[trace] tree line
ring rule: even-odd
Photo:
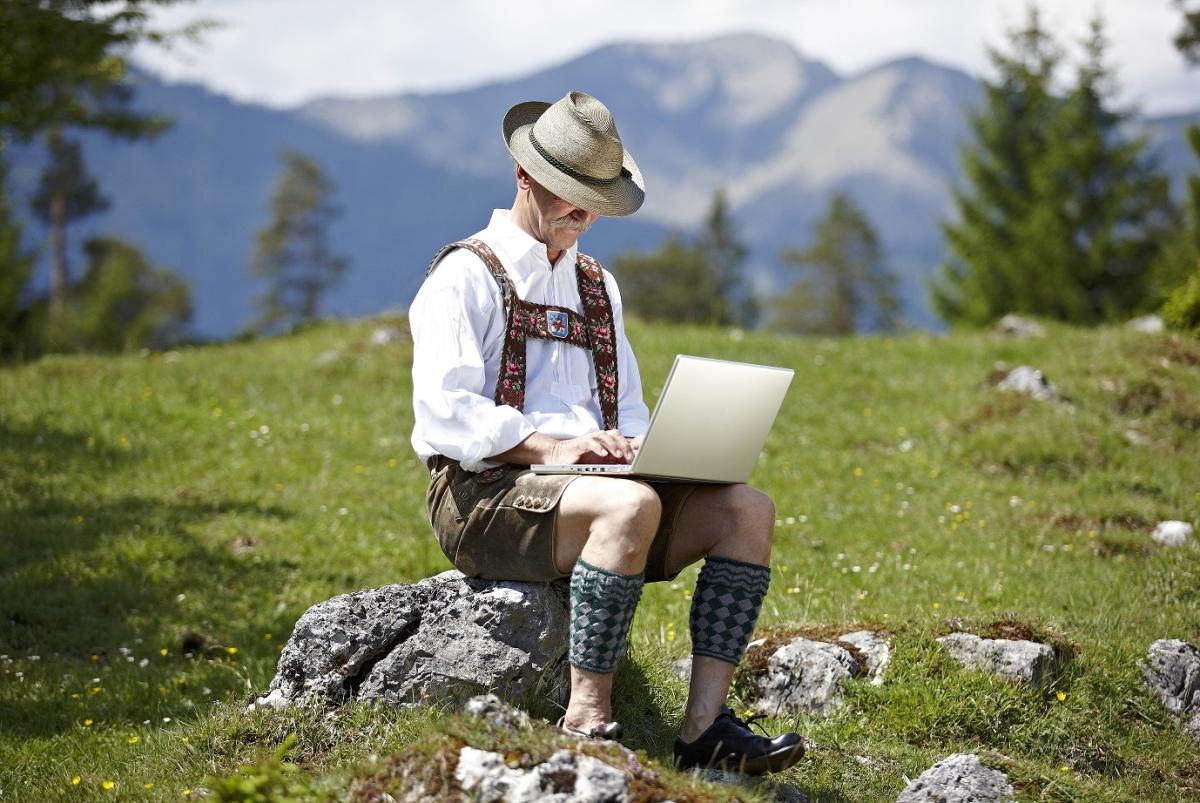
[[[941,225],[951,254],[928,285],[935,311],[950,324],[984,325],[1011,311],[1088,325],[1157,310],[1177,330],[1200,332],[1200,173],[1188,176],[1183,205],[1176,205],[1143,137],[1130,133],[1134,110],[1121,108],[1102,23],[1097,16],[1069,83],[1060,80],[1066,66],[1063,47],[1045,28],[1034,5],[1026,22],[990,54],[995,76],[984,81],[984,105],[970,117],[971,141],[962,154],[964,184],[953,191],[955,214]],[[69,228],[106,208],[109,202],[86,168],[77,134],[91,129],[129,140],[154,138],[172,124],[164,116],[133,110],[126,57],[134,44],[198,37],[210,22],[167,33],[150,26],[149,9],[182,0],[7,0],[0,8],[6,50],[0,60],[0,359],[51,352],[167,347],[188,339],[192,305],[189,288],[177,274],[150,261],[135,245],[112,236],[92,237],[82,244],[85,268],[73,277]],[[873,224],[853,196],[835,191],[806,244],[774,255],[792,279],[766,298],[752,288],[744,272],[750,251],[737,233],[727,196],[718,190],[697,235],[672,234],[654,251],[621,254],[612,263],[631,311],[646,318],[829,334],[890,330],[903,325],[892,272]],[[270,221],[258,234],[248,271],[265,285],[249,333],[283,332],[317,317],[323,298],[350,266],[330,245],[330,227],[340,214],[332,182],[316,162],[296,151],[283,151],[281,174],[270,201]],[[28,246],[7,183],[6,145],[12,140],[42,145],[46,164],[28,208],[49,232],[50,282],[45,294],[30,287],[39,249]],[[1184,22],[1174,44],[1191,64],[1200,64],[1200,11],[1191,0],[1176,0]],[[1188,131],[1189,146],[1200,160],[1200,127]]]
[[[1012,311],[1080,324],[1094,324],[1157,311],[1176,329],[1200,333],[1200,174],[1189,175],[1182,207],[1171,202],[1168,178],[1156,165],[1145,137],[1129,133],[1134,110],[1119,107],[1115,72],[1107,60],[1108,43],[1100,17],[1094,19],[1071,83],[1062,90],[1063,48],[1044,27],[1035,5],[1023,25],[1008,36],[1007,48],[990,51],[995,77],[984,81],[984,104],[970,119],[971,141],[961,154],[965,184],[953,190],[955,216],[941,224],[951,255],[928,284],[934,309],[948,324],[985,325]],[[632,311],[644,317],[743,326],[761,322],[785,331],[837,334],[894,329],[902,323],[885,255],[871,221],[852,196],[835,191],[806,248],[784,250],[776,259],[791,270],[794,282],[764,301],[747,296],[745,279],[736,275],[749,253],[734,231],[723,195],[716,195],[702,234],[691,243],[676,234],[655,252],[622,255],[614,262]],[[1177,0],[1185,22],[1174,43],[1193,65],[1200,61],[1200,12]],[[1200,160],[1200,127],[1188,130],[1189,146]],[[719,252],[713,242],[735,243]]]
[[[150,24],[149,10],[183,0],[6,0],[0,6],[4,51],[0,55],[0,360],[64,351],[112,351],[167,347],[189,340],[192,306],[189,285],[173,271],[153,264],[138,247],[114,236],[93,236],[82,244],[85,268],[73,276],[69,230],[76,224],[110,205],[84,161],[78,133],[91,130],[126,140],[151,139],[171,127],[171,119],[133,109],[127,54],[139,41],[166,45],[181,38],[194,40],[214,24],[207,20],[176,31],[160,31]],[[348,260],[330,251],[327,228],[341,211],[330,201],[335,187],[316,164],[300,153],[282,152],[283,171],[271,201],[272,219],[260,234],[248,271],[269,285],[258,301],[261,314],[248,328],[253,332],[278,331],[317,317],[321,295],[347,270]],[[23,228],[8,187],[7,148],[12,141],[40,145],[46,161],[28,208],[49,232],[50,280],[47,292],[35,292],[31,286],[39,249],[25,245]]]

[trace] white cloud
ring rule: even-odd
[[[193,4],[167,7],[156,14],[160,24],[171,27],[204,17],[226,21],[223,29],[208,33],[205,47],[182,47],[172,54],[141,46],[134,55],[139,63],[173,80],[195,80],[238,98],[284,107],[322,95],[367,96],[460,88],[524,74],[564,61],[607,42],[636,40],[689,40],[731,31],[759,31],[788,40],[807,56],[823,61],[841,72],[856,72],[892,58],[914,54],[977,73],[987,71],[987,47],[1003,44],[1005,31],[1022,22],[1028,0],[661,0],[651,3],[617,0],[587,6],[532,0],[502,4],[470,0],[444,0],[422,4],[392,0],[201,0]],[[1200,107],[1200,69],[1190,73],[1170,42],[1180,24],[1180,13],[1170,0],[1042,0],[1045,23],[1065,42],[1081,38],[1096,7],[1104,12],[1125,95],[1152,113]]]

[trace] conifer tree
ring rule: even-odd
[[[965,154],[966,172],[973,194],[957,193],[959,221],[943,226],[958,261],[945,269],[942,283],[933,286],[935,308],[950,321],[983,324],[1007,312],[1025,312],[1085,324],[1124,317],[1151,304],[1150,271],[1170,218],[1169,186],[1148,155],[1144,138],[1130,138],[1124,127],[1132,113],[1116,108],[1114,78],[1104,59],[1107,45],[1101,20],[1095,20],[1071,89],[1061,98],[1050,93],[1058,51],[1032,10],[1027,27],[1012,38],[1016,59],[992,54],[1002,78],[987,88],[988,106],[974,119],[977,146]],[[1027,112],[1014,119],[1012,109]],[[1004,160],[1015,152],[1021,158]]]
[[[783,330],[829,334],[850,334],[861,328],[874,331],[894,329],[898,325],[899,306],[894,293],[894,277],[884,269],[882,250],[877,236],[864,211],[845,193],[837,193],[832,198],[825,216],[816,224],[814,242],[806,249],[785,251],[781,257],[783,261],[797,267],[810,269],[775,303],[775,326]]]
[[[35,266],[34,253],[25,250],[21,243],[22,237],[22,227],[14,217],[7,191],[7,166],[0,150],[0,360],[19,354],[22,350],[25,333],[26,303],[26,287]]]
[[[711,261],[701,249],[672,234],[657,250],[646,253],[628,253],[617,256],[613,261],[613,269],[620,282],[625,306],[633,313],[647,320],[663,320],[677,323],[720,324],[727,308],[721,295],[717,274]]]
[[[1059,48],[1043,28],[1036,7],[1031,7],[1025,27],[1009,34],[1010,54],[992,48],[989,53],[997,78],[984,83],[984,107],[969,120],[975,143],[962,153],[963,171],[969,190],[955,188],[953,195],[958,221],[943,224],[944,234],[957,259],[943,266],[942,280],[931,285],[933,307],[940,316],[950,321],[983,324],[1010,311],[1033,306],[1022,295],[1028,291],[1029,277],[1010,257],[1020,235],[1019,226],[1031,213],[1034,177],[1038,162],[1046,147],[1047,128],[1056,102],[1052,92],[1053,77],[1062,56]]]
[[[719,324],[753,327],[758,317],[758,303],[747,284],[743,271],[749,248],[738,238],[728,207],[726,196],[721,189],[714,194],[697,246],[711,264],[716,277],[717,294],[721,301],[721,308],[717,319]]]
[[[70,223],[107,209],[110,202],[100,193],[96,182],[87,172],[82,158],[79,142],[64,137],[58,130],[52,130],[47,137],[49,159],[42,174],[38,188],[31,202],[32,210],[50,229],[52,258],[50,292],[50,311],[52,326],[60,325],[70,281],[67,253],[67,228]]]
[[[317,319],[322,296],[343,276],[349,264],[347,259],[334,253],[330,246],[330,227],[342,212],[332,201],[334,185],[317,163],[297,151],[286,150],[281,153],[284,168],[270,203],[271,221],[258,233],[256,250],[249,267],[249,273],[267,281],[267,290],[257,298],[261,314],[251,328],[260,333],[294,326]]]

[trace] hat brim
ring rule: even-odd
[[[517,162],[532,178],[551,192],[580,209],[602,216],[624,216],[634,213],[642,204],[645,197],[644,179],[637,165],[627,150],[623,150],[623,172],[615,181],[599,184],[591,184],[564,173],[542,157],[530,142],[529,135],[535,122],[551,104],[546,102],[530,101],[513,106],[503,118],[503,136],[508,150]]]

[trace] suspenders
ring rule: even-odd
[[[526,344],[529,337],[547,340],[560,340],[591,351],[597,384],[596,391],[603,418],[603,429],[616,429],[618,425],[618,383],[615,333],[611,303],[605,287],[600,263],[579,252],[575,267],[579,293],[584,309],[583,315],[562,307],[526,302],[518,296],[506,271],[494,251],[481,240],[472,238],[447,245],[436,254],[427,271],[428,277],[447,253],[456,248],[465,248],[480,258],[490,270],[502,293],[506,315],[505,337],[495,396],[496,403],[509,405],[523,411],[526,371]]]

